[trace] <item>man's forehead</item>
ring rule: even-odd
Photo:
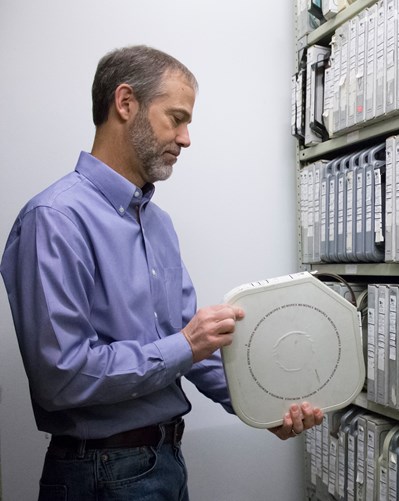
[[[179,71],[174,71],[166,70],[162,78],[161,85],[161,89],[163,88],[166,92],[176,90],[187,91],[187,88],[191,90],[195,95],[196,91],[192,83],[189,79],[183,72]]]
[[[161,106],[170,110],[182,111],[186,115],[188,120],[191,120],[192,111],[194,106],[196,95],[196,91],[188,80],[185,75],[179,72],[173,72],[165,76],[160,87],[160,92],[157,97],[152,100],[151,106]]]

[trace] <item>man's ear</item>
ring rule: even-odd
[[[138,109],[138,103],[134,95],[133,89],[127,84],[123,83],[118,86],[115,91],[114,100],[115,109],[116,113],[122,121],[126,121],[130,119],[134,115],[135,115]]]

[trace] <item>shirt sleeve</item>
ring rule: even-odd
[[[234,413],[231,403],[227,385],[222,361],[219,349],[209,358],[193,365],[190,371],[186,374],[186,378],[195,385],[200,392],[213,401],[222,405],[227,412]],[[183,265],[183,296],[184,300],[183,305],[183,325],[186,325],[192,318],[196,310],[196,299],[191,280],[185,267]]]
[[[76,407],[115,403],[147,395],[161,390],[175,381],[177,375],[186,373],[192,367],[192,356],[190,348],[182,333],[177,333],[144,345],[135,341],[133,332],[131,339],[107,343],[101,342],[90,321],[90,312],[93,300],[95,267],[92,250],[74,223],[64,214],[52,208],[40,207],[29,212],[17,222],[9,238],[1,265],[1,270],[8,293],[19,343],[33,398],[45,409],[50,411]]]
[[[193,365],[191,370],[186,375],[187,379],[193,383],[201,393],[215,402],[221,404],[226,411],[232,414],[234,413],[233,407],[232,407],[224,370],[220,352],[218,349],[211,357]]]

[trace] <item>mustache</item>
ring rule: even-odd
[[[170,153],[175,156],[178,157],[180,155],[181,149],[182,148],[176,147],[169,147],[164,150],[164,153]]]

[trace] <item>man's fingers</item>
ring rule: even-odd
[[[242,308],[226,304],[221,304],[199,309],[197,313],[185,327],[182,332],[189,343],[193,353],[193,360],[196,362],[208,357],[215,351],[221,347],[230,345],[233,339],[232,336],[235,329],[236,321],[244,317],[244,312]]]
[[[298,404],[294,404],[290,407],[290,411],[292,422],[292,429],[295,433],[296,434],[301,434],[304,429],[303,414],[301,408]]]
[[[309,428],[315,425],[315,419],[313,410],[309,404],[305,403],[303,404],[302,404],[303,420],[304,428]]]
[[[309,403],[305,402],[301,405],[303,416],[303,420],[304,428],[307,429],[312,427],[321,423],[324,417],[322,411],[318,408],[313,408]]]
[[[221,304],[213,307],[216,314],[215,318],[219,320],[223,320],[227,318],[231,318],[235,321],[244,318],[245,314],[242,308],[226,304]]]
[[[238,307],[234,307],[235,317],[236,320],[240,320],[244,318],[245,314],[244,310],[242,308]]]

